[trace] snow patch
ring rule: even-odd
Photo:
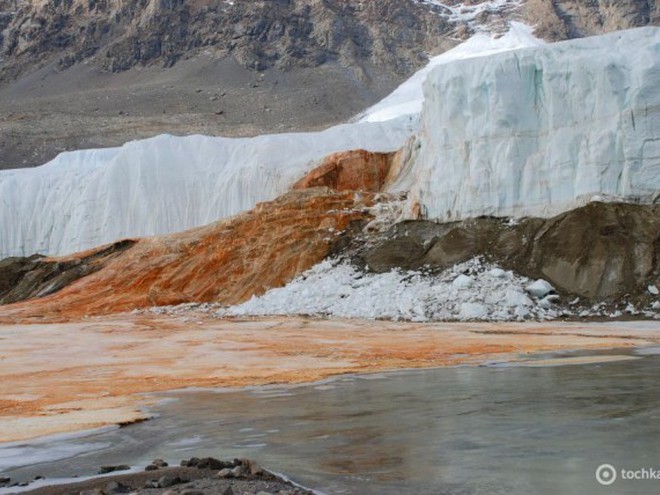
[[[484,32],[489,30],[488,24],[479,23],[479,18],[488,13],[503,13],[519,6],[523,3],[519,0],[489,0],[478,2],[468,2],[451,5],[435,0],[418,0],[422,3],[434,7],[439,8],[438,14],[445,18],[449,23],[463,24],[467,25],[472,29],[479,32]]]

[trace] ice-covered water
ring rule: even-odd
[[[89,451],[74,458],[6,471],[16,480],[29,479],[40,473],[49,477],[94,474],[100,465],[126,463],[143,466],[157,456],[174,462],[193,456],[252,457],[273,470],[290,474],[294,480],[332,494],[388,495],[415,494],[603,494],[605,489],[595,481],[595,469],[604,462],[625,469],[654,468],[660,455],[660,395],[656,394],[660,373],[660,356],[651,355],[632,361],[553,367],[470,367],[352,376],[305,386],[260,388],[244,391],[219,393],[198,391],[175,394],[180,400],[159,407],[160,417],[153,421],[68,441]],[[657,481],[619,481],[610,489],[611,493],[643,495],[657,493]],[[95,446],[111,442],[110,449]]]

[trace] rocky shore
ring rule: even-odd
[[[36,495],[113,495],[129,493],[134,494],[165,495],[310,495],[314,492],[302,488],[263,468],[256,461],[245,459],[237,459],[226,461],[210,458],[194,458],[181,461],[180,466],[171,466],[161,459],[156,459],[141,472],[121,473],[132,469],[127,465],[101,466],[98,475],[117,474],[110,476],[101,476],[75,483],[45,486],[24,492]],[[24,490],[30,483],[13,481],[9,478],[0,478],[0,488],[15,488]],[[36,481],[44,482],[44,478],[39,477]]]

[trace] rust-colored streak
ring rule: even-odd
[[[109,314],[152,306],[173,305],[188,302],[219,302],[227,304],[239,303],[270,288],[281,286],[323,259],[327,255],[335,233],[344,229],[352,221],[367,217],[363,207],[373,204],[373,197],[364,193],[357,199],[353,193],[334,193],[321,188],[289,193],[271,202],[259,204],[254,210],[211,225],[171,235],[141,239],[130,249],[108,260],[102,269],[75,282],[52,296],[7,306],[0,307],[0,322],[37,321],[64,321],[90,315]]]
[[[320,165],[294,184],[293,189],[303,189],[322,186],[338,191],[364,191],[377,192],[381,191],[391,168],[396,153],[387,153],[371,152],[361,149],[335,153],[326,157]]]

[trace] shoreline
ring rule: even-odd
[[[149,407],[160,401],[159,395],[185,390],[195,391],[205,389],[235,391],[245,387],[305,385],[346,375],[499,363],[515,366],[534,361],[543,353],[580,351],[587,352],[654,346],[660,344],[660,322],[556,323],[482,323],[424,324],[355,320],[317,320],[306,318],[268,318],[228,321],[199,317],[150,316],[125,314],[109,318],[97,318],[68,324],[28,325],[0,325],[0,340],[4,340],[7,348],[0,362],[0,447],[12,442],[30,442],[55,434],[74,434],[93,429],[137,422],[153,417]]]
[[[102,494],[110,495],[126,493],[140,494],[145,493],[155,495],[167,493],[196,493],[224,495],[230,493],[277,493],[281,495],[320,495],[320,493],[297,484],[285,476],[271,471],[259,465],[256,461],[247,459],[219,460],[211,457],[201,458],[194,457],[183,461],[178,465],[171,466],[159,458],[146,466],[135,466],[121,465],[104,467],[112,471],[79,478],[56,478],[50,479],[42,477],[29,482],[0,485],[0,494],[5,495],[20,493],[39,495],[66,495],[71,493]]]

